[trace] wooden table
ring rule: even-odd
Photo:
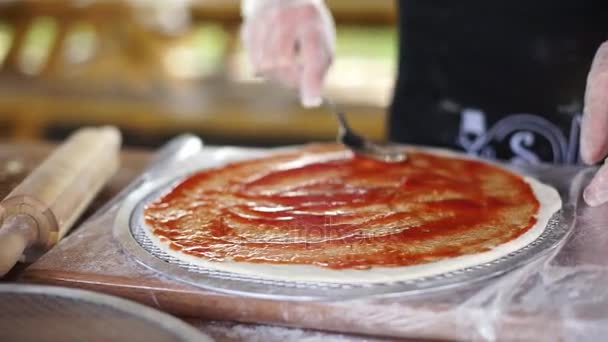
[[[198,319],[189,319],[188,322],[220,341],[278,341],[308,339],[315,340],[364,341],[384,341],[386,340],[364,337],[351,336],[306,330],[262,325],[245,324],[228,322],[209,321]],[[52,151],[53,145],[44,143],[28,143],[20,144],[0,143],[0,197],[4,197],[37,165]],[[96,199],[82,219],[90,215],[101,206],[140,173],[147,163],[152,153],[144,150],[127,150],[122,153],[122,163],[119,171]],[[20,265],[11,272],[6,279],[0,281],[11,281],[17,278],[25,266]]]

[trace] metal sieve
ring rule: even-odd
[[[35,341],[39,342],[52,341],[76,342],[85,341],[137,341],[162,342],[212,341],[210,338],[189,325],[169,315],[140,304],[115,297],[82,290],[58,287],[20,284],[0,284],[0,341]]]
[[[144,230],[143,210],[146,204],[168,189],[177,180],[165,178],[147,182],[128,195],[115,220],[114,234],[126,252],[132,256],[137,262],[167,277],[204,289],[245,296],[271,299],[304,301],[309,300],[323,301],[340,300],[364,297],[381,297],[425,294],[434,291],[464,286],[489,280],[530,262],[550,252],[563,243],[573,229],[577,203],[580,199],[580,190],[586,174],[591,171],[573,167],[556,167],[548,165],[541,165],[518,170],[558,189],[564,203],[562,209],[551,218],[543,233],[534,241],[523,248],[491,262],[433,276],[398,282],[363,284],[345,284],[278,281],[252,277],[206,268],[177,259],[160,250],[147,236]]]

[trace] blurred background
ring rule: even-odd
[[[201,136],[206,143],[248,146],[271,146],[335,139],[337,127],[333,116],[325,109],[306,110],[300,107],[296,93],[252,77],[239,40],[240,0],[40,0],[0,1],[0,136],[3,141],[61,140],[78,127],[88,125],[112,124],[122,128],[126,146],[157,147],[171,137],[183,132],[191,132]],[[396,69],[397,50],[394,0],[327,0],[337,23],[337,55],[327,83],[327,93],[347,112],[353,127],[375,139],[384,139],[386,108],[390,101]]]

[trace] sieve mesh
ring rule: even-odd
[[[273,280],[243,275],[202,267],[174,257],[161,250],[147,235],[143,214],[145,204],[166,190],[175,182],[158,181],[149,183],[137,190],[128,197],[117,216],[114,233],[124,249],[143,265],[166,276],[201,288],[228,293],[263,298],[290,300],[337,300],[373,296],[416,295],[444,289],[463,286],[491,279],[528,262],[553,249],[563,242],[571,230],[574,216],[574,206],[567,204],[550,219],[543,233],[535,241],[521,249],[494,261],[432,276],[388,283],[372,283],[354,284],[284,281]]]
[[[199,288],[236,295],[279,300],[342,300],[365,297],[390,297],[427,294],[432,292],[489,282],[506,273],[552,252],[565,242],[572,230],[580,197],[581,182],[586,170],[574,167],[556,167],[552,165],[542,165],[519,167],[514,167],[518,172],[538,179],[542,182],[554,186],[559,192],[564,204],[561,210],[552,217],[541,236],[525,247],[496,260],[483,264],[437,275],[390,283],[343,284],[290,281],[278,281],[210,269],[177,259],[164,252],[151,241],[146,232],[143,211],[146,203],[170,189],[182,177],[176,177],[175,170],[180,169],[185,174],[191,171],[222,164],[229,160],[239,160],[238,156],[252,158],[251,154],[238,150],[224,149],[214,150],[208,147],[207,152],[194,157],[181,168],[174,167],[163,177],[156,177],[143,183],[131,192],[114,215],[114,235],[124,251],[140,264],[151,270],[164,276]]]

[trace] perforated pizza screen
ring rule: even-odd
[[[413,150],[408,153],[409,159],[402,163],[386,163],[356,156],[336,144],[309,146],[259,159],[234,163],[220,168],[205,170],[191,176],[146,207],[145,220],[155,235],[168,243],[173,250],[211,261],[241,261],[253,263],[314,265],[332,269],[364,269],[377,266],[410,266],[463,255],[479,253],[514,239],[528,231],[536,222],[539,203],[530,185],[519,176],[488,163]]]

